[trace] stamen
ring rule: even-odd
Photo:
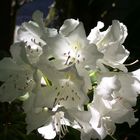
[[[61,125],[60,129],[60,133],[61,137],[63,138],[65,135],[65,127],[62,127],[65,125]],[[63,135],[61,135],[61,134],[62,134]]]
[[[62,117],[61,119],[63,120],[64,124],[63,123],[60,127],[59,137],[60,139],[63,138],[64,138],[64,137],[68,131],[66,124],[65,126],[65,121]]]
[[[130,66],[135,64],[139,62],[139,60],[135,60],[134,62],[127,64],[124,65],[126,66]]]

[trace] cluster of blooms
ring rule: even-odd
[[[46,139],[53,139],[57,134],[61,139],[68,131],[67,126],[69,126],[80,131],[81,133],[81,140],[90,140],[91,138],[104,139],[108,135],[112,135],[115,131],[115,123],[121,124],[119,123],[127,122],[130,127],[136,123],[138,119],[134,115],[134,111],[132,107],[136,106],[137,97],[140,92],[140,69],[129,73],[126,66],[124,63],[128,57],[129,53],[122,44],[124,42],[127,35],[127,27],[115,19],[106,31],[101,32],[100,29],[104,26],[102,22],[98,22],[97,27],[93,28],[87,38],[82,22],[72,19],[65,20],[64,23],[59,30],[45,27],[45,24],[43,20],[43,15],[40,11],[36,11],[33,15],[33,21],[24,23],[18,29],[16,37],[16,42],[10,47],[11,57],[4,57],[0,62],[0,79],[3,83],[0,88],[0,101],[4,102],[5,101],[11,102],[17,98],[23,100],[23,107],[26,114],[27,129],[27,133],[29,133],[35,129]],[[89,94],[92,95],[92,99],[89,99]]]

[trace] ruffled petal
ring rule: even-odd
[[[100,83],[98,80],[98,85],[96,89],[96,94],[100,95],[101,96],[106,100],[112,100],[113,98],[112,94],[113,94],[114,91],[117,91],[121,88],[120,81],[118,80],[116,75],[112,75],[114,76],[107,74],[105,74],[101,76],[100,79]]]
[[[69,19],[65,20],[59,31],[61,35],[62,34],[65,36],[67,36],[76,29],[79,24],[79,20],[72,19]]]

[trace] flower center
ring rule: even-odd
[[[78,41],[76,42],[72,45],[71,45],[70,49],[72,49],[66,52],[63,53],[65,54],[63,54],[66,59],[64,60],[66,60],[64,64],[65,65],[70,65],[75,63],[78,64],[82,61],[85,61],[85,59],[81,54],[81,50],[80,52],[81,48],[81,45]]]

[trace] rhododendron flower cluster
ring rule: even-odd
[[[136,104],[138,94],[140,94],[140,69],[130,72],[128,70],[124,63],[129,56],[129,52],[123,45],[124,42],[127,36],[127,29],[125,25],[117,20],[113,20],[111,26],[109,26],[107,30],[101,32],[100,30],[105,25],[101,22],[98,22],[96,27],[91,30],[90,34],[86,36],[83,23],[78,20],[70,19],[65,20],[59,30],[52,28],[46,28],[43,19],[43,15],[40,11],[36,11],[33,15],[33,21],[23,23],[18,29],[15,38],[15,42],[10,48],[11,57],[5,57],[0,62],[0,80],[2,84],[0,88],[0,102],[11,102],[17,99],[23,100],[23,107],[26,114],[27,134],[36,129],[46,139],[52,139],[59,134],[59,138],[63,138],[68,131],[67,125],[68,126],[78,130],[81,132],[81,140],[89,140],[92,138],[103,139],[108,135],[113,135],[116,128],[115,124],[120,124],[124,122],[128,123],[130,127],[136,123],[138,119],[135,117],[133,108]],[[93,96],[89,96],[90,93]]]

